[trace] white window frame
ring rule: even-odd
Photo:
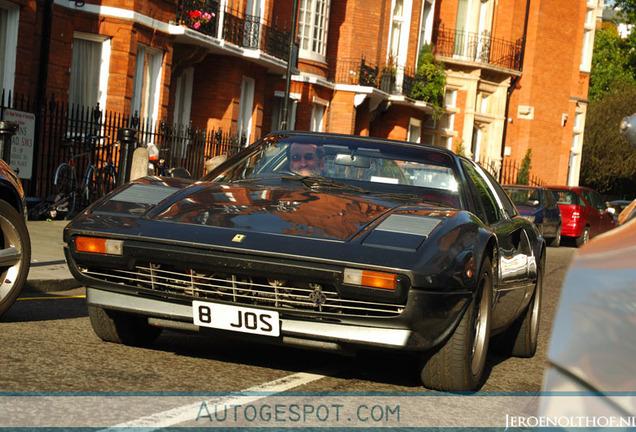
[[[324,131],[324,120],[327,109],[329,105],[328,101],[314,96],[311,117],[310,131],[320,132]]]
[[[139,44],[137,50],[133,88],[133,93],[131,106],[133,114],[137,112],[142,120],[150,119],[153,125],[157,123],[159,113],[160,97],[162,85],[161,80],[162,75],[163,55],[164,54],[161,50],[144,45]],[[150,70],[146,66],[146,52],[149,60],[152,64]],[[152,85],[147,89],[147,93],[143,91],[146,84]],[[142,97],[147,99],[146,103],[142,105]],[[153,76],[145,77],[146,73],[151,73]],[[142,106],[144,110],[142,113]]]
[[[264,0],[247,0],[246,5],[245,14],[257,18],[259,23],[258,30],[258,42],[256,46],[260,46],[260,41],[262,37],[262,23],[264,12]],[[246,34],[251,31],[253,32],[254,30],[249,23],[245,22],[245,32]]]
[[[325,62],[330,6],[330,0],[299,0],[298,36],[299,46],[299,57],[310,60]],[[316,10],[319,5],[324,6],[322,26],[316,23],[317,18],[319,21],[319,15],[317,16]],[[318,47],[314,48],[317,43]]]
[[[420,15],[419,39],[418,42],[418,58],[422,46],[427,44],[431,44],[432,40],[432,36],[433,22],[435,6],[435,0],[423,0]]]
[[[177,78],[176,83],[175,104],[173,113],[174,123],[178,125],[188,125],[190,121],[194,74],[194,67],[190,67],[185,69],[183,74]]]
[[[101,54],[99,70],[99,74],[97,92],[97,102],[102,110],[106,107],[108,92],[109,65],[111,54],[111,40],[104,36],[89,33],[75,32],[74,35],[73,40],[80,39],[101,44]],[[70,79],[69,92],[76,78],[71,75]],[[87,106],[93,106],[92,103]]]
[[[392,57],[393,64],[391,66],[396,67],[396,82],[399,83],[399,88],[401,88],[403,81],[404,71],[403,67],[406,63],[408,52],[408,46],[410,34],[410,26],[412,10],[412,1],[408,0],[392,0],[391,19],[391,25],[389,31],[387,54],[387,64]],[[402,15],[394,15],[397,1],[402,1]],[[396,25],[400,26],[399,42],[394,41],[394,29]]]
[[[410,142],[421,143],[422,131],[422,124],[421,120],[414,118],[410,118],[409,122],[408,135],[407,140]]]
[[[456,19],[456,31],[465,31],[464,38],[457,38],[455,44],[454,55],[459,58],[465,58],[469,60],[480,61],[484,61],[489,51],[486,43],[492,32],[492,28],[494,12],[494,4],[495,0],[460,0],[458,7]],[[476,48],[472,48],[468,43],[471,33],[475,33],[479,35],[478,43]],[[474,52],[469,52],[469,48],[474,49]]]
[[[238,132],[239,136],[244,136],[246,145],[248,145],[251,141],[252,120],[254,108],[255,82],[254,78],[243,76],[242,80],[239,107]]]
[[[0,97],[3,90],[13,93],[15,82],[15,77],[18,37],[18,33],[20,14],[20,9],[16,4],[10,3],[4,0],[0,0],[0,8],[6,11],[6,23],[0,31],[0,43],[3,44],[0,54],[4,51],[2,62],[0,62],[0,68],[3,68],[0,72]]]
[[[282,113],[285,93],[282,91],[275,91],[274,95],[275,99],[272,116],[271,132],[280,130],[282,119]],[[295,130],[297,107],[301,97],[301,95],[297,93],[289,93],[289,100],[287,130]]]
[[[580,66],[580,72],[591,72],[593,48],[595,32],[595,19],[593,19],[589,22],[589,17],[595,18],[595,7],[588,4],[586,11],[586,16],[585,20],[581,55]]]
[[[449,89],[447,88],[445,92],[444,102],[446,107],[448,107],[452,108],[456,107],[457,101],[457,96],[458,92],[457,89]]]

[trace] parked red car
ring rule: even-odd
[[[612,215],[607,209],[605,201],[599,193],[592,189],[579,186],[575,187],[571,186],[550,186],[559,205],[562,217],[562,236],[574,239],[577,247],[579,247],[586,243],[593,237],[615,227],[616,223]]]

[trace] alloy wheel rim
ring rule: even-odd
[[[471,370],[474,376],[476,375],[482,367],[485,360],[486,344],[487,334],[488,304],[483,300],[485,293],[486,285],[483,280],[480,287],[481,295],[476,301],[475,309],[474,313],[476,313],[471,358]]]
[[[2,300],[10,294],[14,286],[19,275],[19,271],[22,261],[22,250],[20,240],[18,234],[17,229],[9,220],[4,217],[0,217],[0,240],[3,244],[2,249],[14,248],[19,254],[20,258],[13,264],[0,274],[0,301]]]

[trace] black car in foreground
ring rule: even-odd
[[[490,336],[497,336],[496,346],[513,355],[530,358],[536,350],[546,244],[533,224],[521,217],[499,184],[475,163],[443,148],[363,137],[313,133],[287,132],[268,136],[229,159],[199,181],[147,176],[120,187],[75,218],[64,230],[67,262],[74,276],[86,286],[90,318],[94,331],[102,340],[135,345],[150,345],[163,328],[213,332],[271,343],[343,352],[358,348],[409,351],[421,358],[420,377],[425,386],[436,389],[464,391],[478,388],[482,382]]]
[[[20,181],[15,173],[4,160],[0,159],[0,316],[4,313],[16,300],[26,282],[30,266],[31,252],[30,236],[26,224],[26,208],[23,189]]]

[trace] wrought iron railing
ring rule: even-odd
[[[519,71],[521,70],[521,56],[523,44],[522,38],[514,42],[494,37],[488,32],[478,33],[467,32],[462,30],[449,29],[441,26],[438,31],[433,46],[433,52],[435,55],[463,60],[472,61]]]
[[[215,38],[219,37],[219,25],[222,30],[220,37],[224,40],[240,47],[251,49],[258,49],[277,58],[287,61],[289,57],[289,30],[272,23],[260,17],[246,14],[230,7],[221,10],[220,6],[218,1],[187,0],[180,0],[177,11],[177,22],[181,25]]]
[[[390,94],[402,94],[409,97],[415,81],[414,73],[411,69],[400,66],[393,66],[387,63],[381,66],[375,65],[362,58],[349,59],[345,58],[332,58],[328,60],[330,68],[330,75],[329,79],[338,84],[350,84],[376,88]]]
[[[28,196],[32,197],[45,198],[54,193],[53,183],[56,167],[68,159],[71,147],[62,145],[68,137],[82,137],[96,135],[109,137],[107,143],[116,143],[118,136],[118,131],[123,128],[131,128],[137,131],[135,137],[141,145],[153,143],[160,149],[167,149],[168,167],[186,167],[192,174],[193,178],[199,178],[203,173],[204,163],[208,158],[222,154],[234,154],[241,149],[242,143],[238,135],[216,129],[197,128],[191,125],[175,125],[162,121],[158,123],[117,112],[102,110],[98,107],[88,107],[69,105],[53,98],[47,101],[39,109],[30,99],[3,91],[0,96],[0,120],[2,120],[4,111],[10,109],[37,114],[39,120],[33,143],[33,171],[30,179],[23,179],[23,185]],[[107,160],[112,160],[120,174],[120,148],[112,146],[94,146],[90,150],[93,163],[99,167]],[[88,158],[77,158],[76,168],[80,174],[84,172]],[[75,155],[84,152],[83,143],[73,143]]]

